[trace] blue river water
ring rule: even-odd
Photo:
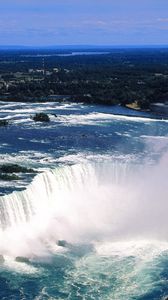
[[[36,174],[19,174],[20,179],[15,181],[0,181],[0,299],[7,300],[51,300],[55,299],[82,300],[162,300],[168,298],[168,223],[167,219],[168,203],[168,188],[167,184],[168,166],[168,120],[157,119],[149,113],[138,112],[118,106],[85,105],[77,103],[22,103],[0,102],[0,118],[9,120],[8,127],[0,127],[0,164],[16,164],[36,170]],[[50,118],[50,123],[33,122],[32,116],[38,112],[46,112]]]

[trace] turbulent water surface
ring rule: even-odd
[[[34,168],[37,174],[20,174],[20,181],[0,181],[0,299],[44,300],[49,299],[89,300],[94,299],[111,300],[164,300],[168,295],[168,224],[167,220],[168,202],[168,121],[155,119],[146,113],[135,113],[131,110],[119,107],[111,107],[74,104],[45,103],[41,104],[7,103],[1,102],[0,119],[9,119],[9,126],[0,128],[0,163],[16,163],[25,167]],[[47,124],[32,121],[32,116],[37,112],[47,112],[51,121]]]

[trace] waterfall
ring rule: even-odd
[[[126,176],[127,170],[128,168],[126,164],[120,165],[116,163],[112,164],[108,167],[108,163],[104,164],[80,165],[67,166],[47,171],[41,174],[37,175],[33,181],[26,190],[12,193],[11,194],[0,197],[0,228],[3,229],[28,222],[30,222],[32,218],[42,212],[57,208],[57,205],[60,201],[61,196],[63,202],[70,194],[80,192],[86,192],[86,190],[97,189],[99,184],[103,184],[105,174],[108,180],[107,173],[109,174],[113,183],[120,183]]]
[[[76,165],[60,167],[45,172],[36,176],[31,184],[24,190],[0,197],[0,253],[22,254],[26,255],[38,253],[39,251],[43,252],[47,245],[54,243],[60,239],[64,239],[70,242],[83,241],[92,241],[104,239],[116,241],[138,239],[166,239],[168,234],[167,225],[167,211],[168,207],[167,198],[168,194],[167,185],[167,168],[164,160],[156,166],[140,166],[126,162],[122,163],[117,162],[113,163],[106,162],[102,163],[91,163],[87,165],[80,164]]]

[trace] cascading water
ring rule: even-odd
[[[49,244],[60,239],[64,239],[71,243],[78,242],[87,242],[110,241],[114,242],[138,240],[144,239],[151,240],[159,239],[166,240],[168,234],[166,217],[168,205],[167,200],[168,195],[166,178],[167,170],[164,157],[158,166],[140,166],[129,163],[98,163],[86,165],[77,165],[62,167],[38,175],[27,189],[21,192],[13,192],[12,194],[0,197],[0,220],[1,224],[0,253],[3,254],[31,256],[45,253]],[[162,175],[157,175],[159,170],[162,170]]]
[[[126,165],[112,164],[107,168],[107,164],[94,165],[80,165],[68,166],[60,168],[38,175],[27,189],[21,192],[14,192],[8,195],[0,197],[0,216],[1,232],[3,244],[0,244],[0,248],[1,252],[7,251],[14,252],[15,256],[20,249],[12,243],[20,245],[22,255],[22,244],[26,242],[27,246],[27,240],[47,239],[67,239],[71,241],[82,239],[86,240],[90,240],[91,236],[95,239],[97,234],[108,232],[110,229],[105,227],[109,224],[104,219],[117,219],[109,214],[114,210],[114,202],[118,200],[113,198],[111,193],[115,193],[115,197],[118,197],[116,188],[118,185],[120,176],[120,184],[125,181],[126,175]],[[26,251],[25,255],[30,247],[25,246]],[[113,203],[109,202],[113,199]]]

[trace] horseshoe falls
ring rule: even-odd
[[[22,103],[9,103],[1,102],[0,117],[12,120],[11,125],[7,128],[0,127],[1,144],[0,149],[0,164],[16,164],[36,170],[36,174],[19,174],[18,180],[10,181],[0,181],[0,299],[24,299],[28,300],[63,299],[76,300],[81,299],[122,300],[162,300],[168,298],[168,224],[167,220],[168,202],[168,133],[167,120],[159,120],[149,114],[140,112],[135,116],[133,111],[124,108],[77,104],[43,103],[28,104]],[[50,116],[51,120],[47,125],[33,122],[29,114],[46,111]]]

